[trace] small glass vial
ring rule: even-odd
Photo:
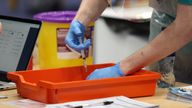
[[[161,77],[158,81],[157,83],[158,87],[163,88],[167,88],[175,86],[175,82],[174,67],[175,57],[175,53],[171,54],[170,56],[166,57],[163,59],[159,61],[158,66],[159,66],[158,69],[159,73],[160,71]]]

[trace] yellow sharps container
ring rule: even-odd
[[[72,21],[76,13],[77,12],[71,11],[57,11],[55,12],[47,12],[38,14],[33,17],[37,20],[43,21],[42,22],[42,26],[39,35],[37,43],[38,51],[38,58],[39,68],[42,69],[55,68],[62,67],[66,67],[82,65],[83,63],[83,61],[80,53],[75,51],[67,46],[64,41],[66,35],[69,29],[71,21]],[[93,47],[92,44],[86,51],[85,50],[87,58],[86,61],[87,64],[93,64]],[[93,42],[93,35],[94,23],[92,23],[86,28],[85,39],[91,39]]]

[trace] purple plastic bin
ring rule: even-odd
[[[34,16],[34,19],[47,22],[62,23],[71,23],[71,22],[74,18],[76,14],[76,11],[55,11],[51,12],[46,12],[40,13]]]

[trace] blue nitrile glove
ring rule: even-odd
[[[85,42],[84,40],[85,26],[77,20],[75,20],[77,19],[73,20],[70,26],[69,30],[65,39],[65,42],[68,46],[77,51],[80,51],[87,48],[91,45],[91,43],[90,39],[87,39]],[[81,39],[83,43],[81,45],[79,39]]]
[[[121,69],[120,68],[120,64],[119,63],[115,65],[110,67],[99,69],[97,69],[89,75],[86,79],[89,80],[97,79],[108,78],[112,78],[125,76]]]

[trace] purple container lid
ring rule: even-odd
[[[51,12],[45,12],[37,14],[34,16],[34,19],[42,21],[50,22],[59,23],[71,23],[71,22],[74,18],[76,14],[76,11],[53,11]]]

